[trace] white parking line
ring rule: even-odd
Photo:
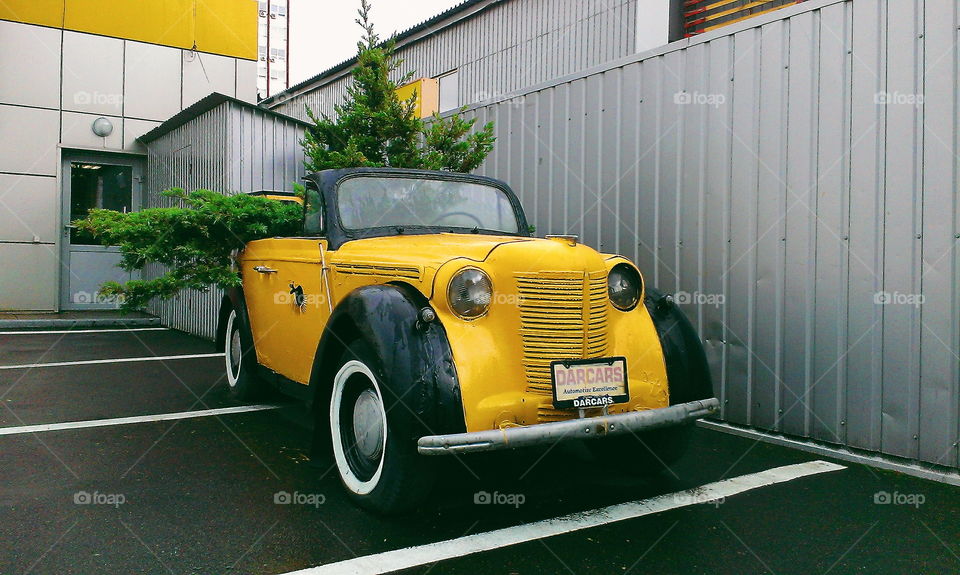
[[[46,330],[24,331],[1,331],[0,335],[35,335],[39,334],[43,335],[54,334],[77,334],[100,333],[129,332],[158,331],[169,331],[171,328],[159,327],[147,327],[143,328],[131,328],[109,329],[92,329],[70,330]]]
[[[50,367],[57,367],[114,363],[144,362],[204,358],[223,357],[224,353],[217,353],[197,354],[166,356],[152,356],[108,359],[88,360],[61,362],[54,362],[30,364],[8,365],[4,365],[0,366],[0,370],[23,369],[28,369]]]
[[[277,405],[252,405],[250,406],[243,406],[161,414],[120,418],[93,420],[11,427],[0,427],[0,435],[12,435],[53,431],[112,426],[130,424],[185,419],[223,415],[277,409],[283,406]]]
[[[426,545],[406,548],[352,559],[288,573],[284,575],[377,575],[410,568],[590,528],[728,497],[754,489],[785,482],[808,476],[845,469],[843,466],[823,461],[814,461],[806,463],[784,466],[708,484],[701,487],[640,501],[632,502],[506,528]]]

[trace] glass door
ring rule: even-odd
[[[99,286],[107,281],[126,282],[134,277],[118,267],[121,258],[118,246],[101,246],[95,239],[75,228],[71,222],[86,216],[92,209],[108,209],[123,212],[137,211],[141,206],[143,161],[137,157],[84,154],[69,154],[65,152],[62,171],[63,227],[61,258],[61,309],[72,310],[116,309],[120,303],[113,298],[105,298],[98,294]]]

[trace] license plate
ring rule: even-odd
[[[629,398],[627,378],[626,360],[622,357],[582,360],[552,361],[551,367],[554,407],[558,409],[574,409],[603,407],[607,405],[627,402]]]

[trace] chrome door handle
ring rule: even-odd
[[[266,266],[258,265],[260,266],[255,266],[253,269],[259,273],[264,274],[277,273],[278,270],[270,268]]]

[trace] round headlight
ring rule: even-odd
[[[619,263],[612,268],[608,276],[608,291],[610,300],[614,307],[623,311],[630,311],[638,304],[642,290],[642,279],[636,269],[626,263]]]
[[[492,300],[493,290],[492,282],[486,273],[476,268],[465,268],[454,275],[449,284],[447,292],[448,301],[452,310],[459,316],[465,319],[474,319],[485,314]]]

